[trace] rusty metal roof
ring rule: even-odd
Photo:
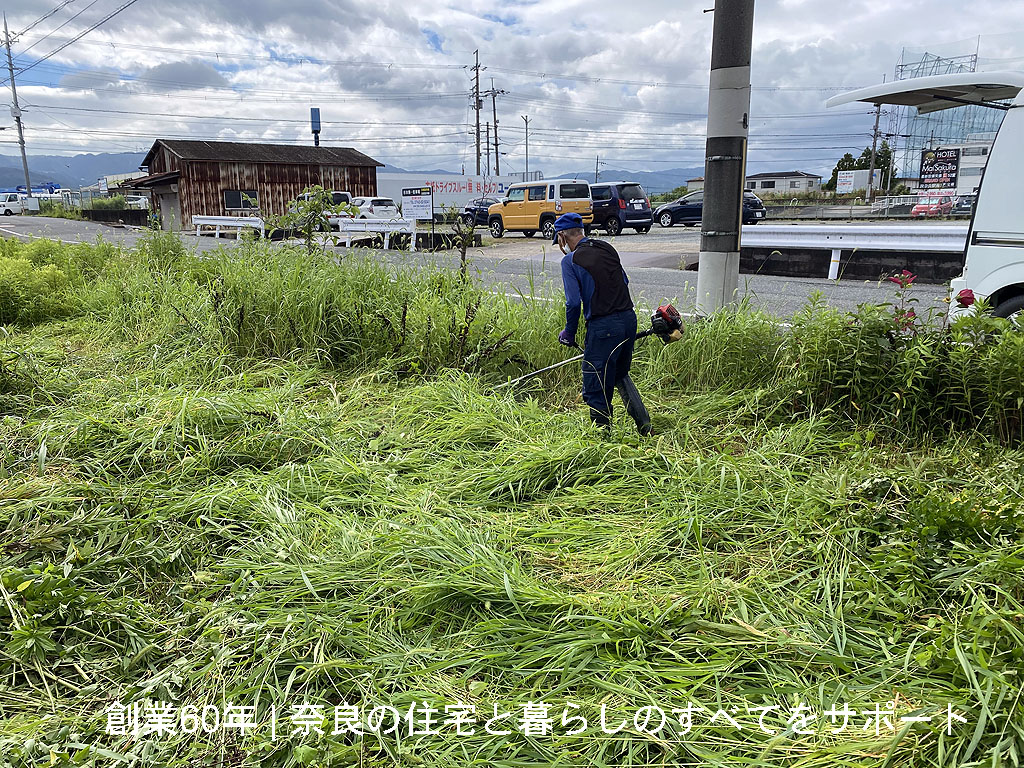
[[[364,166],[379,167],[383,164],[354,149],[345,147],[316,146],[188,140],[167,140],[157,139],[141,165],[148,166],[158,147],[162,145],[175,155],[184,160],[199,161],[267,163],[301,165],[330,165],[354,167]]]
[[[166,184],[170,184],[178,180],[180,176],[180,171],[173,171],[164,173],[154,174],[127,181],[120,186],[135,188],[149,188]]]

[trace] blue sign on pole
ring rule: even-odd
[[[321,127],[320,109],[315,107],[310,109],[311,117],[311,132],[315,134],[320,133]]]

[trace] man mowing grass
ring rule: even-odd
[[[582,366],[583,398],[589,407],[592,422],[606,428],[611,425],[613,392],[617,388],[641,435],[651,435],[650,419],[638,392],[629,375],[637,327],[637,319],[628,287],[628,280],[615,249],[609,243],[585,237],[581,215],[568,212],[556,219],[554,240],[564,255],[561,266],[566,302],[566,325],[557,338],[563,345],[575,347],[581,304],[586,324]]]

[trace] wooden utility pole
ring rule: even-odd
[[[475,77],[474,94],[474,107],[476,119],[475,133],[476,147],[476,175],[480,176],[481,170],[481,148],[480,115],[481,106],[479,74],[480,69],[479,60],[479,50],[474,51],[475,58],[474,73]]]
[[[595,161],[595,184],[599,178],[599,166],[600,162],[599,159],[599,155],[597,155]]]
[[[737,301],[743,192],[749,122],[750,82],[754,0],[715,0],[705,165],[705,181],[697,288],[697,314],[706,316]]]
[[[11,113],[15,120],[17,129],[25,181],[27,198],[32,198],[32,192],[21,116],[21,112],[18,100],[11,50],[11,39],[6,18],[6,13],[4,13],[4,33],[12,96],[12,102]]]
[[[525,168],[524,181],[529,181],[529,128],[530,118],[527,116],[521,116],[525,124],[526,135],[525,142],[525,153],[526,157]]]

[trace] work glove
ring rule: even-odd
[[[576,346],[574,335],[570,335],[568,330],[563,329],[558,336],[558,341],[563,345],[567,346],[572,347]]]

